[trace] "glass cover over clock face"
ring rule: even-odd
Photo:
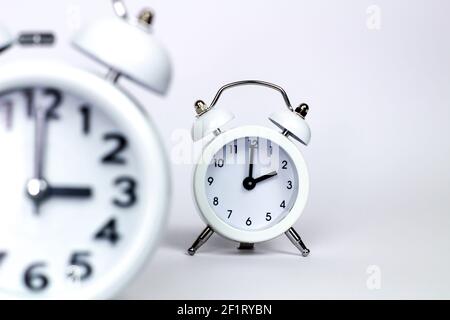
[[[207,170],[205,181],[205,187],[209,204],[219,218],[234,228],[251,231],[266,229],[278,223],[287,215],[297,199],[299,188],[297,168],[290,157],[284,149],[272,141],[261,137],[245,137],[229,142],[215,154]]]
[[[12,294],[18,296],[43,294],[53,296],[58,296],[86,288],[109,275],[121,259],[125,259],[146,207],[145,191],[141,189],[139,178],[142,166],[124,125],[108,116],[103,110],[107,110],[107,106],[98,107],[83,99],[63,90],[43,87],[20,89],[0,94],[0,293]]]

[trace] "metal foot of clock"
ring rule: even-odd
[[[207,242],[207,241],[211,236],[214,232],[209,226],[208,227],[204,229],[200,235],[193,244],[188,250],[188,254],[192,256],[196,253],[196,252],[203,244]]]
[[[299,250],[302,254],[303,257],[307,257],[309,255],[310,251],[306,246],[302,240],[300,236],[292,226],[288,231],[284,232],[289,239]],[[188,254],[192,256],[196,253],[197,250],[207,242],[214,232],[214,231],[210,226],[206,227],[188,250]],[[238,248],[240,250],[250,250],[254,249],[254,243],[245,243],[241,242]]]
[[[243,243],[241,242],[238,248],[240,250],[250,250],[254,249],[254,243]]]
[[[302,240],[300,236],[295,230],[292,226],[288,231],[285,232],[286,235],[293,244],[297,247],[304,257],[308,256],[310,252],[310,251],[305,245]]]

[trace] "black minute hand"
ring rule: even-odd
[[[253,178],[253,174],[254,160],[254,151],[255,147],[254,146],[250,146],[249,164],[249,169],[248,178]]]

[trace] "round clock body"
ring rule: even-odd
[[[146,113],[136,102],[116,86],[93,74],[62,64],[51,62],[22,62],[2,67],[0,81],[0,296],[8,298],[70,299],[107,298],[116,295],[142,267],[154,248],[166,217],[169,189],[168,166],[164,150],[154,126]],[[37,205],[29,196],[29,179],[34,176],[36,151],[36,108],[46,108],[44,142],[41,146],[43,155],[43,175],[53,191]]]
[[[204,149],[201,159],[194,172],[194,194],[196,203],[203,218],[207,224],[220,234],[234,241],[251,243],[269,240],[287,231],[300,216],[306,204],[309,188],[309,179],[306,164],[301,153],[290,140],[279,132],[268,128],[256,126],[245,126],[232,129],[220,134],[211,141]]]

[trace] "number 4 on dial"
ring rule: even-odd
[[[95,239],[98,240],[104,240],[108,241],[111,245],[115,245],[119,241],[121,237],[117,230],[117,222],[115,218],[111,218],[95,235]]]

